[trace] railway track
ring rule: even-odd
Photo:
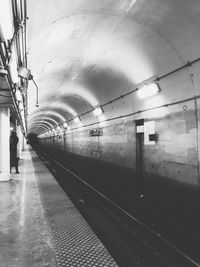
[[[76,206],[96,233],[106,246],[119,265],[123,267],[132,267],[136,266],[149,267],[200,267],[200,258],[199,247],[197,243],[193,243],[187,244],[185,249],[178,246],[166,237],[164,232],[159,231],[160,227],[155,227],[155,223],[147,223],[128,211],[122,206],[111,199],[97,188],[87,182],[81,177],[51,156],[43,152],[36,151],[38,154]],[[181,242],[188,242],[182,236]],[[189,251],[186,249],[189,247]]]

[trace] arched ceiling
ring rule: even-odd
[[[35,89],[33,84],[29,82],[29,132],[41,126],[43,120],[54,119],[60,124],[90,110],[96,106],[104,103],[132,90],[136,85],[152,77],[163,75],[199,57],[200,31],[200,2],[196,0],[79,0],[68,1],[63,0],[28,0],[28,65],[39,87],[39,108],[35,108]],[[127,107],[118,107],[123,109]]]

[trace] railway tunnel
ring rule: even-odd
[[[200,4],[198,0],[76,0],[72,1],[58,0],[2,0],[0,4],[0,183],[0,201],[2,209],[0,217],[0,235],[2,239],[0,258],[3,266],[139,266],[157,267],[168,266],[200,266],[199,250],[200,246],[200,165],[199,136],[200,102],[200,30],[199,26]],[[17,133],[18,139],[15,154],[15,163],[12,162],[12,136],[11,132]],[[12,173],[15,166],[17,172],[16,164],[19,164],[19,174]]]

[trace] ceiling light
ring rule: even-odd
[[[23,111],[23,106],[22,102],[19,102],[19,107],[20,111]]]
[[[24,18],[22,10],[22,6],[21,8],[22,4],[23,3],[19,0],[15,1],[17,2],[16,5],[17,17],[20,22],[22,22],[22,21]]]
[[[67,128],[68,126],[69,125],[65,122],[63,125],[64,128]]]
[[[100,116],[103,112],[102,108],[101,107],[97,107],[93,110],[93,114],[96,116]]]
[[[14,33],[13,20],[11,8],[11,4],[9,0],[3,0],[2,2],[1,0],[0,17],[0,36],[1,40],[5,41],[6,40],[12,39]]]
[[[18,83],[19,81],[17,67],[16,54],[14,50],[15,49],[13,49],[11,57],[9,63],[9,68],[11,79],[13,83]]]
[[[79,117],[75,117],[74,120],[75,124],[76,123],[80,122],[80,118]]]
[[[150,97],[154,95],[160,91],[160,89],[157,83],[151,83],[147,84],[142,87],[138,90],[138,94],[139,98],[145,98]]]
[[[59,130],[61,129],[59,125],[58,125],[56,129],[57,131],[61,131]]]
[[[22,102],[22,96],[20,90],[17,89],[15,94],[17,101]]]

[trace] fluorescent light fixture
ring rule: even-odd
[[[18,73],[17,68],[16,54],[14,48],[12,49],[12,53],[9,63],[9,69],[11,77],[12,82],[14,83],[18,83],[19,81]]]
[[[102,108],[101,107],[97,107],[93,110],[93,114],[96,116],[100,116],[103,112]]]
[[[17,17],[19,21],[22,21],[23,19],[23,10],[21,13],[21,8],[22,2],[19,0],[15,1],[17,2],[16,9],[17,13]]]
[[[23,111],[23,103],[21,102],[19,102],[19,107],[20,111]]]
[[[1,40],[5,41],[8,40],[12,39],[14,33],[13,20],[11,6],[10,0],[3,0],[1,1],[0,16],[0,36]]]
[[[138,90],[138,94],[139,98],[143,99],[144,98],[150,97],[154,95],[160,91],[160,89],[157,83],[151,83],[147,84],[142,86],[144,87],[142,87]]]
[[[67,128],[68,126],[69,125],[65,122],[63,125],[64,128]]]
[[[15,94],[17,101],[22,102],[22,96],[20,90],[17,89]]]
[[[75,117],[74,120],[75,124],[76,123],[80,122],[80,118],[79,117]]]

